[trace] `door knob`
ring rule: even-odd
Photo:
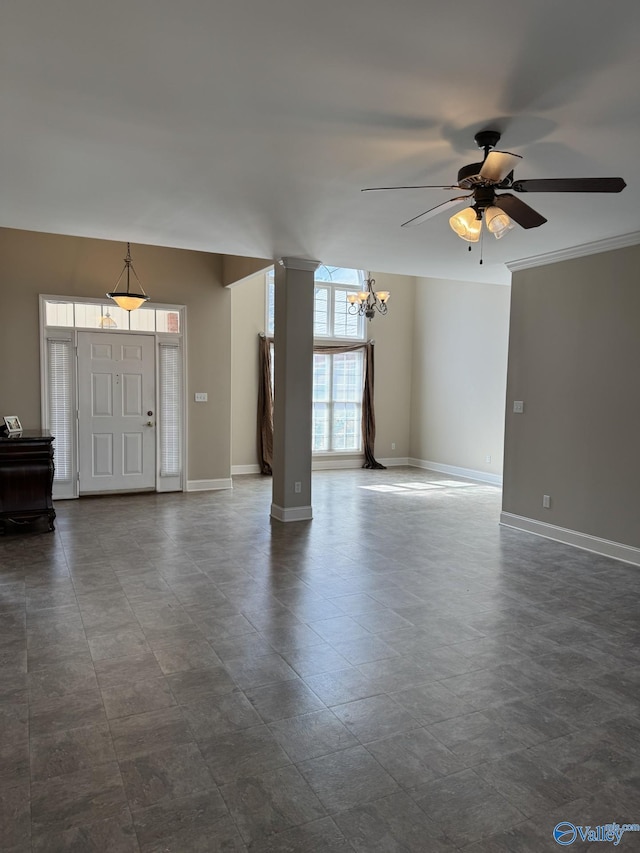
[[[145,425],[150,427],[155,425],[154,424],[152,421],[151,421],[147,421]]]

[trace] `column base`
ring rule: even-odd
[[[312,520],[312,506],[288,507],[282,507],[272,503],[270,517],[281,522],[288,522]]]

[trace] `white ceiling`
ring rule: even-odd
[[[3,3],[0,15],[0,226],[263,257],[298,256],[388,272],[501,282],[510,280],[505,262],[640,230],[637,159],[640,151],[640,4],[635,0],[508,0],[433,2],[426,0],[96,0],[19,0]],[[629,186],[619,195],[533,194],[522,197],[550,221],[537,230],[516,229],[500,241],[486,239],[484,265],[449,228],[446,213],[416,228],[400,229],[400,223],[453,195],[440,189],[362,194],[360,188],[379,185],[453,183],[460,166],[481,159],[472,136],[485,127],[504,132],[499,148],[524,156],[515,178],[622,176]]]

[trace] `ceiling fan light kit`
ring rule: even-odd
[[[480,241],[483,219],[489,232],[499,240],[517,224],[527,230],[543,224],[548,220],[512,193],[549,192],[578,192],[611,193],[621,192],[627,184],[621,177],[536,179],[514,181],[513,170],[523,158],[519,155],[494,149],[500,139],[500,132],[493,130],[484,130],[477,133],[474,138],[476,143],[484,152],[484,161],[463,166],[458,172],[456,184],[448,186],[429,185],[368,188],[362,191],[421,189],[469,190],[470,194],[449,199],[402,223],[402,227],[419,225],[436,215],[458,205],[467,200],[473,200],[470,206],[450,217],[449,223],[453,231],[465,241],[472,243]],[[513,192],[496,192],[506,190]]]

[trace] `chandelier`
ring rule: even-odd
[[[388,308],[387,303],[390,297],[390,291],[374,291],[375,279],[367,279],[365,283],[367,289],[354,293],[347,293],[347,300],[349,304],[348,312],[351,314],[358,314],[366,317],[370,321],[374,316],[376,310],[384,316],[387,312]]]
[[[133,265],[130,250],[130,244],[128,241],[127,246],[127,254],[124,260],[124,266],[116,283],[114,290],[105,294],[110,298],[121,308],[130,312],[137,309],[150,298],[145,292]],[[142,293],[138,293],[130,292],[130,273],[132,272],[141,289]],[[125,273],[126,270],[126,291],[119,292],[118,287]]]

